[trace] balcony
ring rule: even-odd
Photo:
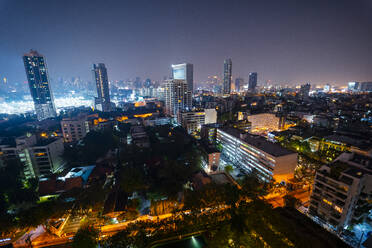
[[[347,198],[347,195],[345,195],[339,192],[338,193],[337,191],[336,196],[344,200]]]

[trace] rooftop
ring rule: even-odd
[[[341,143],[345,143],[345,144],[360,148],[361,149],[368,149],[372,148],[372,145],[370,141],[366,139],[362,139],[359,137],[353,137],[344,135],[332,134],[333,135],[326,136],[325,139],[331,141],[339,142]]]
[[[66,180],[64,179],[80,177],[86,182],[87,181],[89,176],[95,167],[94,165],[90,165],[92,166],[76,167],[71,169],[64,177],[58,178],[59,179]]]
[[[43,138],[39,139],[35,145],[36,147],[39,146],[46,146],[58,140],[58,139],[62,139],[60,138],[52,137],[50,138]]]
[[[248,144],[265,152],[275,157],[285,156],[286,155],[293,154],[296,152],[294,152],[282,147],[278,144],[267,141],[264,137],[247,133],[243,133],[239,130],[234,128],[223,128],[219,130],[221,130],[233,136],[242,140]]]
[[[41,57],[44,55],[42,55],[35,50],[32,50],[32,48],[29,52],[24,54],[24,56],[30,56]]]

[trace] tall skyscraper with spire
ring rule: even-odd
[[[108,78],[107,74],[107,70],[105,66],[105,64],[101,63],[97,64],[93,64],[92,69],[93,74],[93,78],[96,83],[97,92],[97,96],[95,99],[95,108],[99,110],[104,112],[108,112],[111,111],[111,106],[109,88]]]
[[[46,64],[45,57],[36,51],[30,49],[29,53],[24,54],[23,59],[31,95],[34,103],[35,110],[37,115],[37,119],[40,121],[45,119],[50,118],[56,117],[56,111],[54,103],[54,100],[50,86],[48,72]]]
[[[224,62],[224,74],[223,89],[223,93],[226,94],[230,94],[231,92],[232,73],[232,60],[230,59],[226,59]]]

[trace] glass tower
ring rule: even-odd
[[[257,73],[255,72],[253,72],[249,74],[248,90],[253,92],[253,90],[254,92],[257,85]]]
[[[232,60],[230,59],[226,59],[224,62],[224,74],[223,89],[223,93],[226,94],[230,94],[231,92],[232,73]]]
[[[108,81],[107,70],[104,64],[102,63],[98,63],[100,64],[93,64],[92,69],[94,81],[96,82],[97,94],[97,96],[95,100],[95,105],[97,109],[104,112],[108,112],[111,111],[111,106],[109,90],[109,85]]]
[[[45,61],[45,57],[36,51],[32,50],[28,53],[24,54],[23,59],[31,95],[33,100],[37,117],[39,121],[49,118],[56,117],[56,113],[53,96],[51,91],[46,63]]]

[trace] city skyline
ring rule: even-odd
[[[194,80],[197,84],[211,75],[223,76],[221,64],[226,57],[231,57],[234,62],[233,78],[242,77],[247,79],[249,72],[256,71],[261,75],[259,83],[269,80],[280,83],[285,82],[292,84],[301,82],[346,84],[350,81],[371,81],[372,60],[367,56],[372,47],[372,38],[369,31],[372,26],[372,20],[368,14],[371,10],[372,6],[368,1],[353,2],[344,0],[335,2],[331,1],[313,1],[309,3],[295,3],[283,0],[280,4],[273,1],[263,4],[254,1],[249,3],[242,2],[226,5],[226,1],[215,1],[213,5],[205,3],[180,1],[170,4],[166,1],[156,3],[148,2],[102,4],[102,21],[95,19],[98,9],[86,10],[87,0],[76,3],[70,1],[54,4],[42,0],[31,4],[26,1],[3,1],[0,5],[2,26],[0,31],[7,34],[1,40],[0,78],[6,77],[10,83],[26,81],[19,58],[23,53],[31,48],[38,50],[48,57],[51,78],[79,76],[84,80],[90,80],[90,72],[86,69],[91,63],[104,62],[110,69],[110,77],[113,81],[137,77],[160,80],[169,74],[170,65],[185,62],[194,64]],[[44,14],[30,19],[22,16],[37,8]],[[250,9],[257,9],[246,18],[245,13]],[[103,31],[99,37],[94,36],[97,28]],[[222,13],[226,13],[226,18],[216,18]],[[23,29],[27,24],[32,25],[33,29]],[[193,15],[187,15],[192,9]],[[162,18],[155,18],[158,14]]]

